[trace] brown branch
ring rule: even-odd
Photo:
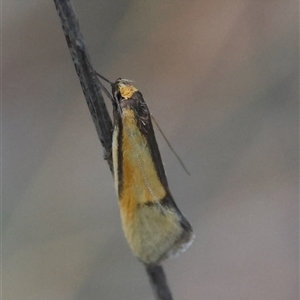
[[[72,4],[70,0],[54,0],[55,5],[57,10],[72,59],[88,106],[99,138],[104,150],[104,155],[112,172],[113,172],[111,152],[112,136],[112,123],[109,115],[102,95],[100,86],[94,70],[90,61],[89,55],[80,30],[79,23]],[[172,296],[168,286],[163,268],[159,265],[147,265],[145,266],[156,300],[172,300]]]

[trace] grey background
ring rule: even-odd
[[[193,225],[196,235],[194,243],[185,254],[163,263],[175,299],[223,299],[299,300],[298,251],[298,113],[299,64],[298,57],[298,1],[219,0],[201,1],[73,1],[92,60],[97,70],[112,80],[121,77],[133,79],[168,138],[192,174],[187,177],[159,134],[157,136],[172,192],[178,205]],[[4,0],[2,4],[3,39],[2,74],[2,199],[3,299],[39,300],[44,299],[68,300],[115,299],[154,299],[143,267],[132,255],[122,234],[117,201],[110,172],[102,156],[102,150],[76,75],[52,1],[29,1]]]

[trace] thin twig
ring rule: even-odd
[[[107,160],[111,171],[113,170],[112,165],[111,151],[112,137],[112,131],[113,129],[111,120],[109,115],[102,95],[100,91],[100,86],[95,73],[92,67],[87,49],[80,31],[79,23],[72,5],[71,1],[67,0],[54,0],[58,14],[60,18],[62,26],[75,68],[80,81],[83,92],[97,131],[98,136],[104,149],[104,155]]]
[[[79,23],[72,4],[70,0],[54,0],[55,5],[62,25],[63,30],[70,52],[72,59],[84,93],[98,136],[104,149],[104,155],[112,172],[113,172],[111,152],[112,136],[112,123],[103,98],[101,93],[101,89],[94,70],[90,61],[88,52],[84,42],[83,37],[80,31]],[[159,265],[147,265],[145,266],[156,300],[172,300],[172,296],[168,286],[163,268]]]
[[[147,274],[148,274],[151,286],[153,291],[155,295],[155,299],[158,300],[173,300],[172,295],[168,285],[165,273],[161,265],[149,264],[151,265],[145,265]]]

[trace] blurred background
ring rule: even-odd
[[[194,243],[185,253],[163,264],[175,299],[223,299],[299,300],[299,259],[298,148],[299,44],[298,1],[263,0],[151,1],[73,0],[74,6],[95,68],[111,80],[121,77],[134,80],[164,132],[192,174],[187,176],[158,132],[157,137],[172,193],[179,207],[193,225],[196,236]],[[2,217],[3,299],[39,300],[44,299],[68,300],[121,299],[154,299],[144,268],[130,252],[121,229],[117,199],[109,169],[102,156],[103,152],[77,78],[53,2],[42,0],[19,1],[9,0],[2,3],[3,49],[2,62],[2,111]]]

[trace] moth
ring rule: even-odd
[[[118,196],[122,225],[125,237],[134,255],[142,262],[146,264],[158,264],[165,259],[185,250],[191,243],[193,238],[193,232],[192,227],[177,206],[170,192],[165,172],[155,136],[149,110],[140,91],[132,85],[131,80],[119,79],[112,84],[114,126],[113,135],[112,152],[115,188]]]

